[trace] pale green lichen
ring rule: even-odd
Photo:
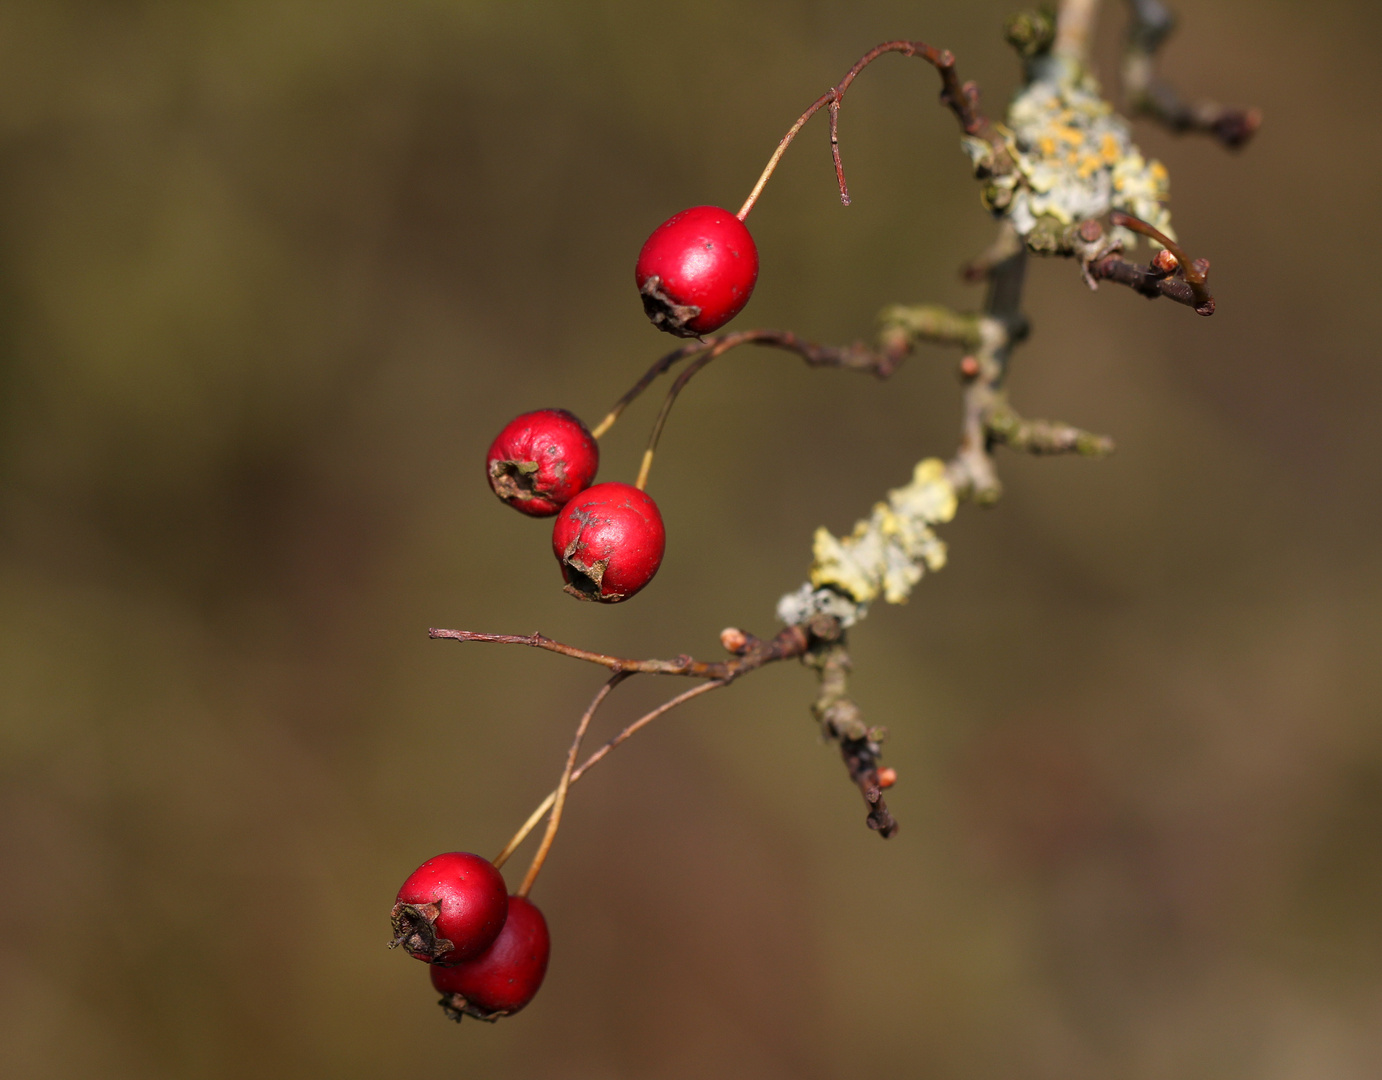
[[[1040,63],[1054,67],[1028,83],[1012,102],[1002,134],[1014,168],[993,179],[987,198],[990,204],[1026,239],[1044,217],[1068,225],[1119,210],[1144,220],[1174,239],[1169,212],[1164,204],[1169,197],[1169,174],[1160,162],[1146,159],[1132,141],[1130,126],[1103,97],[1096,80],[1082,66],[1047,57]],[[962,145],[977,169],[990,149],[979,140],[965,138]],[[1136,245],[1137,236],[1120,227],[1112,233],[1127,249]]]
[[[853,622],[880,596],[889,603],[903,603],[926,570],[938,570],[944,565],[947,549],[931,527],[951,520],[957,508],[957,497],[942,461],[932,458],[917,464],[911,483],[889,492],[886,501],[876,504],[869,518],[858,521],[851,535],[840,540],[823,528],[816,530],[813,546],[814,559],[809,587],[783,598],[778,614],[818,613],[841,605],[831,600],[831,596],[844,598],[849,622]]]

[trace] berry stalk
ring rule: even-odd
[[[576,782],[592,767],[639,730],[654,720],[694,697],[727,685],[729,679],[714,679],[685,691],[652,710],[625,728],[594,753],[579,767],[572,771],[567,786]],[[552,808],[557,798],[558,790],[554,790],[548,794],[493,861],[496,868],[501,867],[534,829],[543,816]]]
[[[541,870],[553,843],[559,827],[576,759],[587,729],[595,713],[606,698],[630,673],[616,672],[600,689],[582,716],[572,742],[558,786],[554,794],[548,825],[542,841],[515,895],[521,898],[527,897]]]
[[[939,50],[923,42],[897,40],[880,44],[860,58],[837,85],[818,98],[798,119],[783,137],[746,200],[736,215],[742,221],[749,214],[789,145],[809,119],[824,107],[829,111],[832,153],[842,205],[848,206],[851,202],[838,146],[838,114],[845,94],[852,82],[864,68],[886,53],[895,52],[908,56],[919,56],[936,67],[942,79],[941,101],[955,112],[966,134],[977,135],[988,125],[978,108],[977,91],[971,84],[961,85],[954,71],[955,59],[949,50]]]

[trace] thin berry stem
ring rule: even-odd
[[[836,92],[834,88],[816,100],[798,119],[780,141],[752,190],[736,215],[742,221],[747,217],[787,148],[807,121],[821,108],[832,101]]]
[[[639,491],[645,489],[658,442],[677,396],[695,374],[716,358],[744,341],[728,335],[689,363],[679,374],[669,390],[653,427],[637,479],[634,485]]]
[[[629,405],[678,362],[726,343],[728,348],[749,344],[778,348],[798,355],[811,366],[850,368],[885,377],[893,372],[900,358],[873,351],[859,343],[844,347],[820,345],[803,340],[791,332],[760,329],[731,332],[724,335],[701,338],[661,357],[645,373],[620,399],[592,433],[596,439],[606,433]]]
[[[625,409],[638,397],[660,376],[682,359],[695,354],[709,347],[704,341],[698,340],[672,351],[659,359],[648,370],[615,404],[604,418],[591,432],[592,436],[598,439],[610,429]]]
[[[736,215],[741,221],[747,217],[776,168],[786,149],[809,119],[823,107],[829,108],[832,154],[842,203],[848,207],[850,200],[838,143],[838,114],[845,94],[855,77],[867,66],[885,53],[896,52],[908,56],[920,56],[938,69],[942,79],[941,101],[955,113],[966,133],[976,135],[988,125],[977,105],[977,95],[970,86],[961,86],[954,71],[954,56],[947,50],[939,50],[922,42],[898,40],[878,45],[858,60],[839,83],[817,99],[798,119],[780,141],[745,202]]]
[[[571,772],[567,786],[575,783],[592,767],[639,730],[656,719],[692,698],[727,685],[729,679],[716,679],[698,685],[670,699],[630,724],[596,751],[580,766]],[[496,868],[500,868],[533,830],[544,815],[553,808],[560,789],[554,789],[544,799],[510,840],[503,850],[493,861]]]
[[[520,897],[527,897],[550,851],[559,827],[572,774],[582,741],[595,712],[611,692],[632,673],[616,671],[597,693],[581,718],[571,745],[559,783],[554,795],[546,832],[516,894]]]

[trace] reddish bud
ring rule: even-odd
[[[896,770],[890,767],[885,767],[877,769],[877,775],[878,785],[880,789],[886,789],[891,787],[897,782],[897,775]]]
[[[959,370],[962,378],[966,380],[972,380],[978,377],[980,371],[980,367],[977,358],[971,355],[967,355],[960,361]]]
[[[738,314],[752,295],[758,274],[757,248],[746,226],[731,212],[714,206],[699,206],[679,212],[654,230],[642,248],[636,264],[636,280],[647,315],[657,328],[682,337],[695,337],[716,330]]]
[[[449,966],[434,965],[431,970],[432,985],[443,995],[440,1003],[449,1017],[459,1022],[465,1016],[490,1021],[518,1012],[535,996],[543,980],[549,959],[550,939],[545,920],[538,908],[525,898],[511,895],[508,899],[507,919],[500,934],[483,954],[465,962]]]
[[[722,646],[726,651],[736,655],[741,654],[748,646],[749,638],[747,634],[738,628],[728,627],[721,631],[720,640]]]
[[[524,513],[533,516],[552,516],[574,495],[588,487],[596,475],[599,461],[598,444],[583,423],[570,412],[560,409],[544,409],[519,415],[502,430],[488,451],[486,465],[489,484],[500,499]]]
[[[1103,228],[1100,222],[1091,218],[1081,222],[1078,232],[1080,238],[1087,243],[1092,243],[1102,238],[1103,234]]]
[[[568,593],[580,599],[611,603],[627,599],[649,583],[660,566],[665,548],[665,531],[660,512],[651,497],[629,484],[607,481],[585,490],[566,504],[556,519],[553,535],[553,550],[560,564]]]
[[[472,958],[484,952],[496,939],[504,925],[508,909],[507,889],[501,874],[487,859],[471,853],[451,852],[431,858],[411,874],[400,889],[390,918],[396,935],[390,947],[401,945],[415,958],[429,962],[449,963]]]
[[[1179,266],[1179,261],[1169,250],[1163,249],[1156,252],[1151,261],[1151,267],[1159,273],[1168,275],[1174,272]]]

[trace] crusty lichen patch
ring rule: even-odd
[[[1146,159],[1132,140],[1130,126],[1104,98],[1096,79],[1082,65],[1048,56],[1037,62],[1054,68],[1049,77],[1032,79],[1011,103],[1004,126],[999,129],[1015,168],[993,178],[984,196],[991,207],[1010,221],[1024,239],[1048,216],[1064,225],[1102,216],[1116,209],[1140,218],[1174,239],[1167,203],[1170,177],[1161,162]],[[977,169],[991,160],[992,148],[986,141],[967,137],[962,144]],[[1113,235],[1126,249],[1136,246],[1137,236],[1119,227]]]
[[[812,587],[845,594],[859,605],[867,605],[880,596],[889,603],[903,603],[926,570],[937,570],[945,564],[946,548],[931,526],[952,520],[958,501],[942,461],[931,457],[916,465],[911,483],[889,492],[886,501],[876,504],[869,518],[858,521],[851,535],[840,540],[823,527],[816,531],[813,546],[814,560],[810,576]]]

